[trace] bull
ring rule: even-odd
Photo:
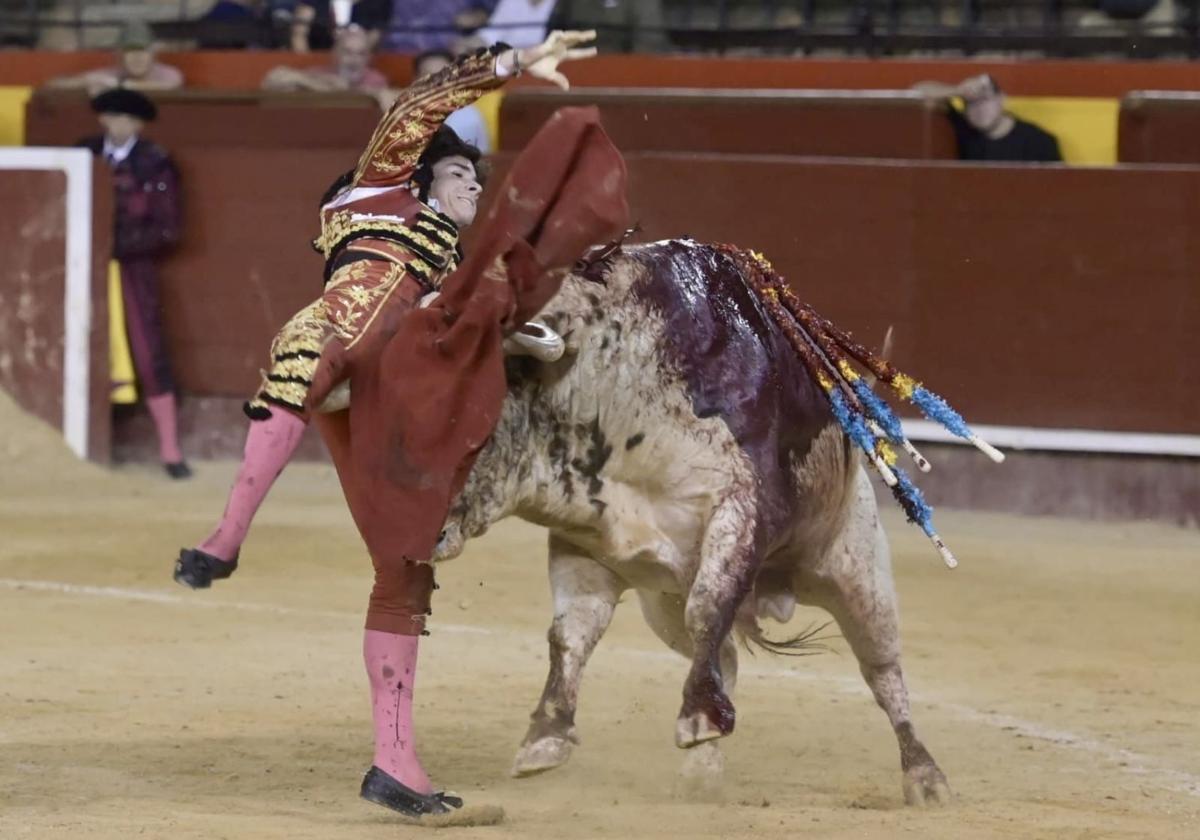
[[[493,523],[513,515],[549,529],[549,569],[555,609],[549,633],[550,671],[513,768],[520,777],[564,764],[578,740],[574,720],[582,672],[624,592],[635,589],[646,623],[667,646],[690,660],[674,740],[681,749],[702,746],[733,732],[738,637],[779,653],[803,653],[815,645],[810,632],[782,642],[767,639],[759,620],[789,621],[798,603],[828,610],[858,660],[862,675],[890,721],[899,745],[904,796],[909,804],[947,801],[950,792],[944,775],[915,732],[901,663],[896,601],[889,552],[872,489],[859,455],[832,417],[828,402],[734,262],[721,250],[687,239],[618,248],[574,271],[540,318],[566,345],[516,336],[534,355],[509,355],[509,392],[499,423],[448,515],[434,560],[452,559]]]

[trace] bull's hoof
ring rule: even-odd
[[[676,745],[680,748],[687,749],[704,742],[717,739],[731,734],[735,728],[736,713],[732,702],[723,689],[719,673],[714,667],[700,672],[700,677],[690,674],[683,691],[684,701],[676,724]]]
[[[515,758],[511,773],[512,777],[521,778],[528,777],[554,769],[566,763],[572,753],[573,743],[569,738],[554,736],[547,736],[530,743],[522,745]]]
[[[724,757],[717,743],[710,742],[701,744],[687,751],[673,789],[674,798],[688,801],[714,802],[722,796]]]
[[[682,749],[687,749],[722,737],[727,733],[721,731],[704,712],[696,712],[678,719],[675,736],[676,746]]]
[[[920,807],[949,805],[952,800],[952,795],[945,776],[934,763],[911,766],[903,775],[903,789],[905,801],[909,806]]]

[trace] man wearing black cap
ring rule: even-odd
[[[144,94],[125,88],[114,88],[91,100],[105,134],[86,138],[79,143],[103,159],[112,170],[115,195],[112,255],[120,264],[122,295],[128,339],[140,386],[157,431],[161,462],[172,479],[188,478],[191,473],[179,449],[174,385],[161,324],[161,308],[158,292],[158,260],[179,242],[180,228],[178,172],[164,148],[140,137],[143,127],[156,117],[156,107]]]

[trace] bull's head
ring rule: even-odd
[[[557,361],[565,352],[565,344],[562,337],[544,325],[536,322],[525,323],[517,332],[504,341],[504,352],[511,356],[528,356],[541,361],[550,362]],[[350,382],[346,380],[336,384],[316,410],[321,413],[333,413],[347,409],[350,404]],[[429,298],[436,297],[438,293],[432,293]],[[423,299],[422,306],[426,305]]]
[[[434,561],[450,560],[462,553],[466,541],[482,535],[492,524],[517,512],[534,457],[531,447],[535,444],[530,395],[523,383],[510,380],[510,389],[495,430],[478,456],[468,480],[450,510],[434,554]],[[543,363],[558,362],[566,350],[563,338],[544,324],[532,322],[524,325],[504,341],[505,354],[511,358],[525,357]]]

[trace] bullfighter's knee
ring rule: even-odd
[[[366,624],[367,629],[404,635],[419,635],[424,633],[426,617],[431,613],[430,604],[434,583],[433,568],[431,564],[405,560],[392,562],[376,561],[375,566],[375,583],[370,596]]]
[[[247,405],[247,412],[253,418],[269,410],[271,405],[283,407],[303,415],[307,409],[308,398],[330,329],[321,301],[317,300],[293,316],[274,337],[271,347],[271,364],[256,395]]]

